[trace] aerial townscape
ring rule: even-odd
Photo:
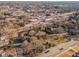
[[[79,2],[70,1],[68,2],[63,2],[56,1],[58,2],[41,1],[37,2],[37,1],[19,1],[4,1],[6,2],[0,1],[0,57],[79,57]]]

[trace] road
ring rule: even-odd
[[[40,57],[54,57],[61,53],[62,52],[68,49],[68,48],[73,46],[77,44],[79,42],[77,41],[69,41],[71,42],[61,44],[55,47],[50,48],[45,51],[39,55],[37,56]],[[49,50],[49,52],[48,53],[44,53],[47,51]],[[61,50],[59,49],[64,48]]]
[[[63,17],[64,16],[68,16],[76,12],[77,11],[72,11],[74,12],[62,13],[64,14],[60,14],[58,15]]]

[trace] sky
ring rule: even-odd
[[[1,1],[79,1],[79,0],[0,0]]]

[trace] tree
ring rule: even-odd
[[[39,32],[35,34],[36,37],[41,38],[42,36],[42,38],[46,36],[46,33],[42,31],[37,31]]]
[[[36,33],[36,31],[32,30],[30,30],[28,35],[30,36],[34,36]]]

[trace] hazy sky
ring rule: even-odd
[[[0,0],[1,1],[79,1],[79,0]]]

